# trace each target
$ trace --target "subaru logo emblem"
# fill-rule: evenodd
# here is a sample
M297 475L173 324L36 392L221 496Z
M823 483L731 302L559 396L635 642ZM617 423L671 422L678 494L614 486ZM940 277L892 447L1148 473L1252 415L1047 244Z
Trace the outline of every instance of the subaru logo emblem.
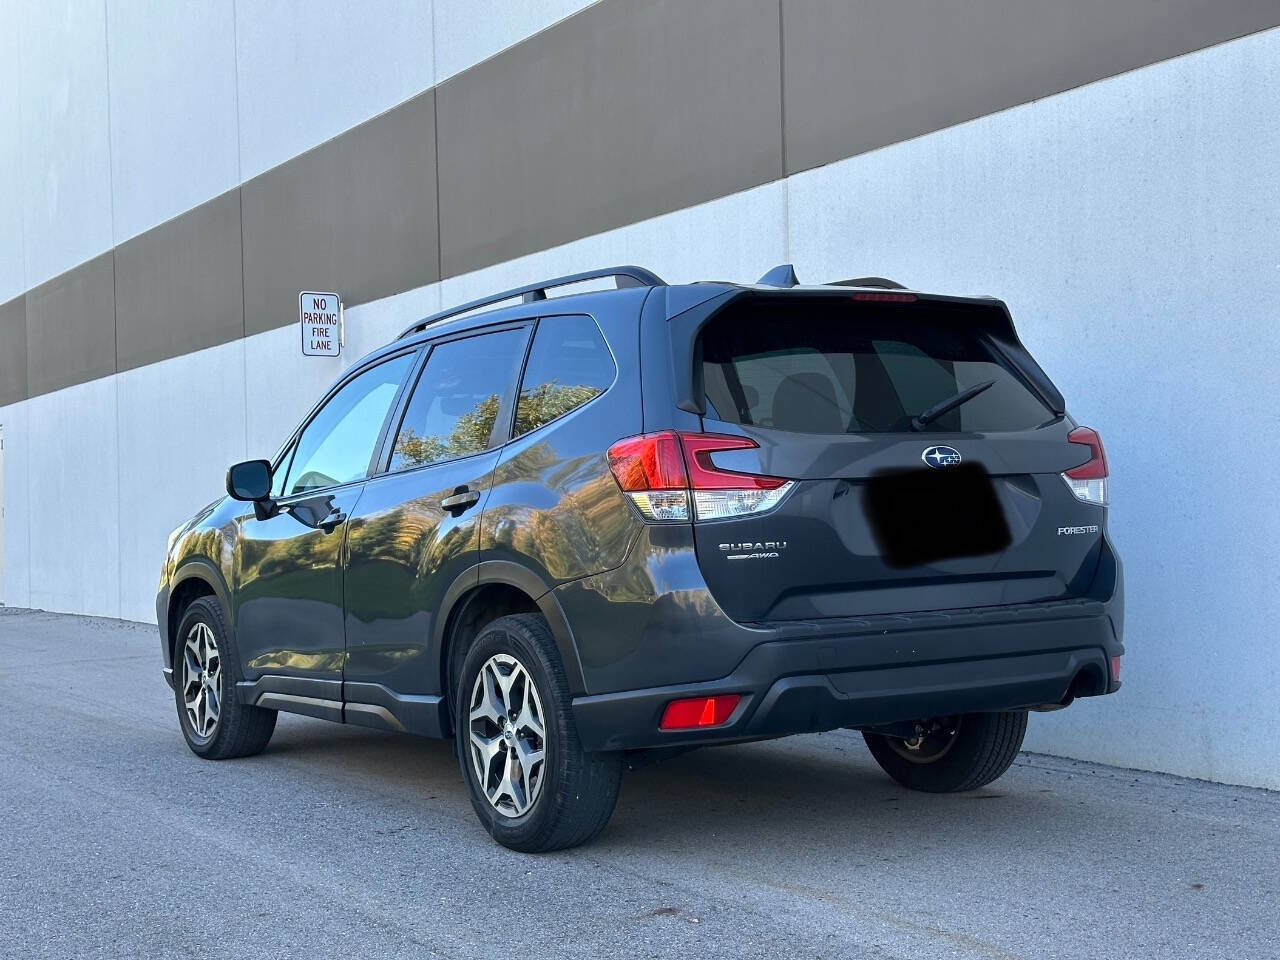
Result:
M922 460L932 468L941 468L955 466L961 463L962 457L958 450L952 447L944 445L936 445L925 449L922 455Z

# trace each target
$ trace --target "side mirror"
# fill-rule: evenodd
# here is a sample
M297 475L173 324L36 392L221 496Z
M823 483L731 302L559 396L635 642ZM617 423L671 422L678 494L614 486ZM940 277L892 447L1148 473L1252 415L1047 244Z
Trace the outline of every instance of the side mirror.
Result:
M271 464L266 460L250 460L233 465L226 473L226 488L229 495L236 500L255 502L264 501L270 498L272 478Z

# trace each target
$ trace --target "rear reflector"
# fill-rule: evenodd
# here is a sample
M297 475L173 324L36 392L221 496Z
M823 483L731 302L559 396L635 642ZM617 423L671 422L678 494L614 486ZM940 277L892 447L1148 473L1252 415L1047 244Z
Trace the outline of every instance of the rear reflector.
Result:
M661 730L680 730L719 726L727 722L740 701L742 696L736 694L691 698L672 701L666 706L660 725Z
M1086 446L1090 449L1091 457L1086 462L1063 473L1062 477L1077 498L1081 501L1105 506L1108 502L1107 480L1109 473L1105 452L1100 437L1096 431L1087 427L1077 427L1070 432L1067 438L1069 442Z
M758 445L749 438L716 434L682 433L669 431L624 439L612 445L607 454L610 467L622 491L627 494L646 519L656 521L686 521L690 519L691 496L696 519L724 519L767 511L782 500L793 484L782 478L724 470L712 463L711 454L721 451L755 449Z
M1113 683L1118 684L1121 678L1121 668L1122 656L1113 656L1111 659L1111 670Z

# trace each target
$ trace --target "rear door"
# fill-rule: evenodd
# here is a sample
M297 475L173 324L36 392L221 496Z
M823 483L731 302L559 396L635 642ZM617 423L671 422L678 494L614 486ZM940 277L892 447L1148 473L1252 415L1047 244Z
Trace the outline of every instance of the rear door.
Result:
M778 508L759 516L694 523L699 562L713 594L731 616L746 621L914 612L1035 601L1068 596L1088 586L1098 557L1103 508L1078 501L1060 474L1089 459L1089 449L1066 439L1073 424L1053 411L1025 374L969 311L903 294L902 301L856 301L848 296L749 298L712 318L702 332L701 369L707 404L704 431L749 436L759 448L713 454L718 468L787 478L797 482ZM973 398L924 424L919 416L967 389L989 384Z
M391 431L380 474L371 478L349 523L347 571L345 589L348 699L376 698L378 691L353 689L352 684L376 684L404 700L404 696L438 695L439 663L429 653L442 598L454 581L477 562L479 521L501 446L509 432L516 385L528 342L529 323L474 333L434 344L425 360L399 422Z

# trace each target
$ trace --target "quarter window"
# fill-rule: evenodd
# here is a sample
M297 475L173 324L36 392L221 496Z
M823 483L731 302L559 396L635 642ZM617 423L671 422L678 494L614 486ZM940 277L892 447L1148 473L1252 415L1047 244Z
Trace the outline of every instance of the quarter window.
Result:
M437 345L430 354L408 406L393 448L390 470L398 471L479 453L493 446L494 427L505 400L508 405L527 342L527 329L523 328L476 336Z
M365 476L383 425L401 384L412 364L413 354L405 354L375 366L353 378L334 394L303 431L298 441L284 489L286 497L321 488L347 483Z
M594 320L586 315L549 317L540 321L527 364L517 405L514 434L518 436L538 428L581 406L603 393L614 380L616 369L610 352Z

